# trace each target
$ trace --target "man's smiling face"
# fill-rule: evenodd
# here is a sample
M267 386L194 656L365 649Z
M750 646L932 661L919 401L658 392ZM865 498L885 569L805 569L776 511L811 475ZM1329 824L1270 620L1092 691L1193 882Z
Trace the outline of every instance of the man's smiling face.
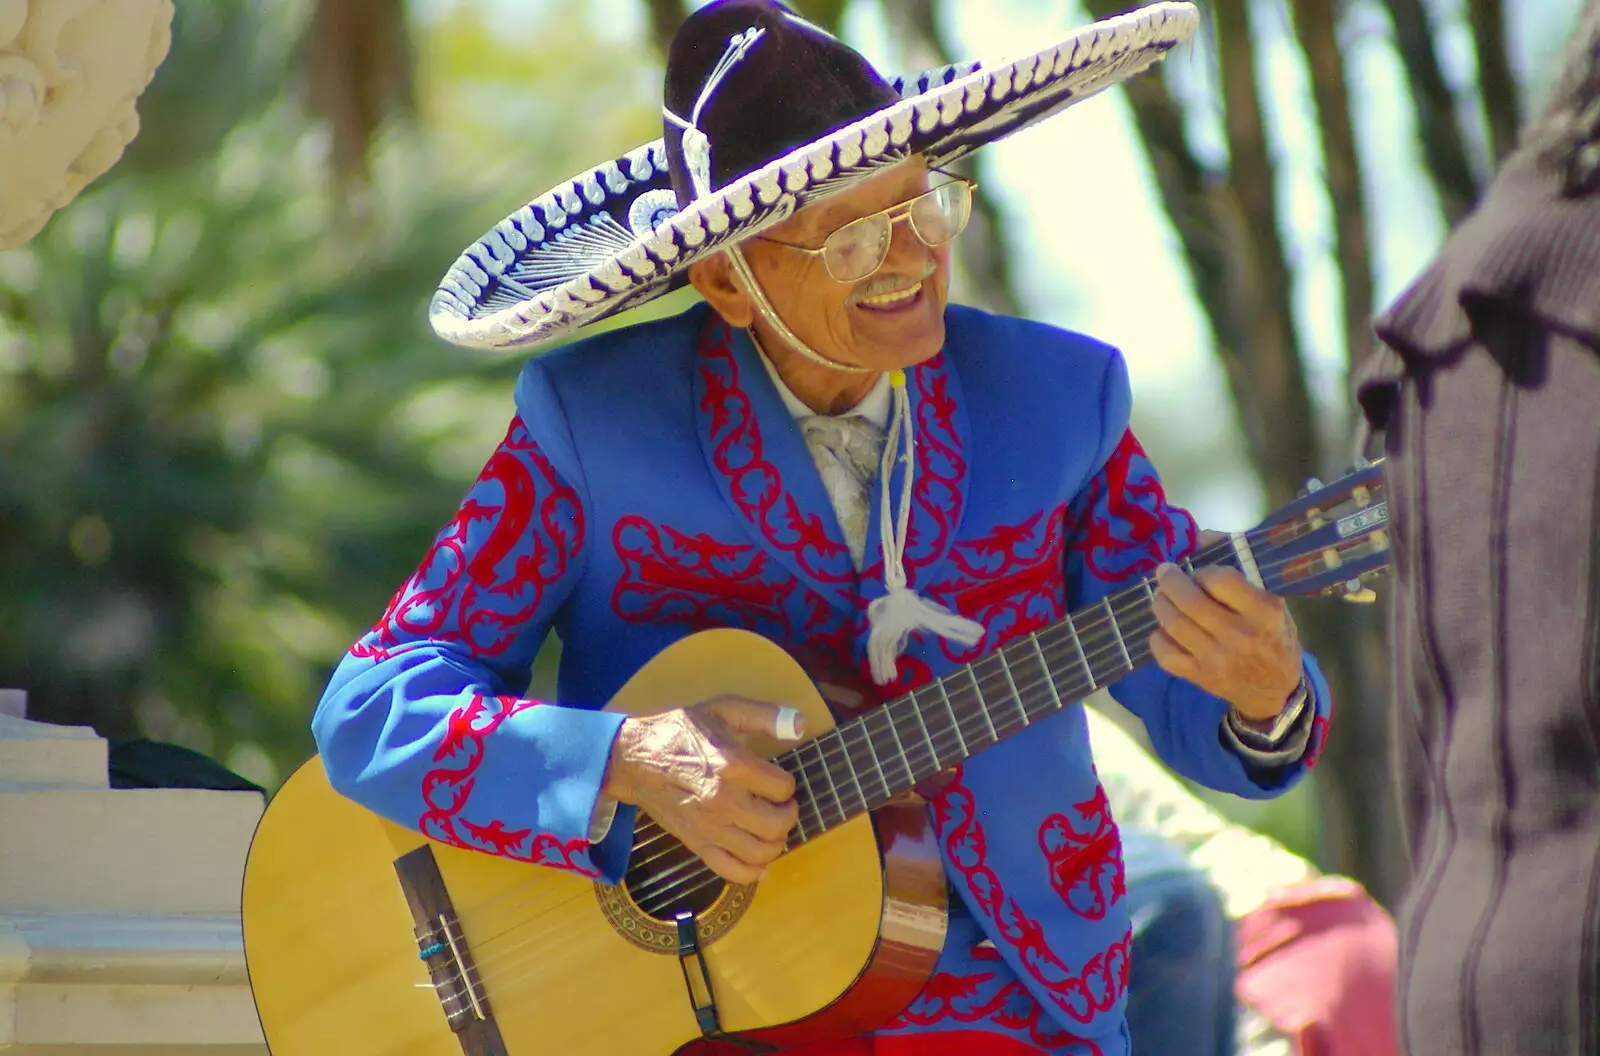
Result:
M921 159L910 159L855 187L807 208L742 246L748 264L779 317L811 348L833 361L881 371L912 366L935 356L944 344L944 312L948 291L949 247L928 248L903 220L892 225L889 250L878 271L855 283L840 283L832 277L820 256L796 252L773 241L819 249L828 235L844 225L912 199L929 189L929 172Z

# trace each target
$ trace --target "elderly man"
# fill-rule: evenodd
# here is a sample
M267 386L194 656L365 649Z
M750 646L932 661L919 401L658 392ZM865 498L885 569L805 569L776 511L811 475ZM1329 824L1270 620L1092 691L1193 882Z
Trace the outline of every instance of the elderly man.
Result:
M1415 873L1400 909L1400 1016L1405 1047L1415 1056L1577 1055L1600 1052L1600 544L1600 0L1588 0L1544 113L1529 126L1477 210L1455 230L1437 260L1377 323L1384 346L1366 368L1360 395L1372 425L1385 431L1386 468L1394 530L1393 679L1403 812Z
M640 810L730 882L755 883L783 850L798 813L792 776L742 747L741 735L805 736L785 702L718 697L640 718L599 710L650 657L703 627L743 627L776 641L802 662L842 713L874 707L1097 602L1110 617L1081 627L1083 669L1105 671L1169 764L1209 786L1256 798L1282 793L1311 765L1327 725L1329 694L1280 602L1228 567L1187 575L1173 565L1197 546L1194 522L1168 503L1129 426L1128 374L1117 351L1078 334L947 305L950 243L967 223L973 186L940 165L1137 71L1192 34L1198 18L1189 4L1159 4L999 68L954 67L891 86L853 51L773 0L726 0L703 6L684 23L667 57L664 139L536 199L467 251L443 282L431 319L449 340L491 348L539 343L654 296L686 275L706 301L679 316L589 338L527 362L507 436L419 569L336 671L313 724L332 785L370 809L445 841L616 881L625 871ZM979 752L976 728L946 730L943 780L922 785L953 895L944 950L923 1001L848 1051L1125 1054L1130 927L1121 846L1092 764L1082 709L1068 706ZM556 702L522 699L537 646L554 629L564 644ZM1153 574L1159 585L1119 624L1110 595Z

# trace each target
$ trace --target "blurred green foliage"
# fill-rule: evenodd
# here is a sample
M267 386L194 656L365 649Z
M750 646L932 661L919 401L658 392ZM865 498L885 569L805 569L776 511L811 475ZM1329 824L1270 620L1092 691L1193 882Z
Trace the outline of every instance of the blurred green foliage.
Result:
M636 79L656 77L580 17L508 33L467 9L419 27L419 123L385 130L374 150L375 181L356 225L336 211L325 164L328 136L305 116L294 74L307 5L188 0L179 6L172 53L141 102L143 131L121 164L54 220L29 246L0 257L0 684L27 688L32 716L186 743L271 786L312 750L307 723L331 664L375 617L452 511L508 421L515 361L488 361L442 344L426 329L425 308L435 282L463 245L527 198L613 149L618 153L660 132ZM574 82L618 106L569 107Z

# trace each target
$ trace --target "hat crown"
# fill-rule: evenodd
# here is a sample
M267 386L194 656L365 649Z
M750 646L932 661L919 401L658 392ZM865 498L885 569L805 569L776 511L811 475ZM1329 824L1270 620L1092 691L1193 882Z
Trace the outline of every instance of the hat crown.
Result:
M715 0L687 17L669 48L663 92L664 141L672 184L680 206L725 186L800 147L898 102L901 96L859 53L775 0Z

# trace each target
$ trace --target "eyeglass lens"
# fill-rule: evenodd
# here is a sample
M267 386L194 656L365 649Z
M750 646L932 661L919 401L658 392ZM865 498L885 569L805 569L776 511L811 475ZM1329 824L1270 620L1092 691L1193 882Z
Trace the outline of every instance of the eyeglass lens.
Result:
M892 239L893 214L902 211L897 208L859 219L836 230L826 240L823 247L824 262L831 276L840 283L858 281L876 271L886 258ZM905 209L913 232L923 243L931 248L944 245L961 233L970 218L971 200L970 185L962 181L953 181L936 188L910 201Z

